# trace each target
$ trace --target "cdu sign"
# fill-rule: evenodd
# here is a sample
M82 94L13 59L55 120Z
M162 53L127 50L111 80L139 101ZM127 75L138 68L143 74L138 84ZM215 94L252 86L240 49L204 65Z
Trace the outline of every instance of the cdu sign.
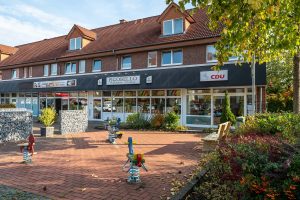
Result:
M228 79L228 70L221 70L219 71L201 71L200 74L200 80L201 82L208 81L227 81Z

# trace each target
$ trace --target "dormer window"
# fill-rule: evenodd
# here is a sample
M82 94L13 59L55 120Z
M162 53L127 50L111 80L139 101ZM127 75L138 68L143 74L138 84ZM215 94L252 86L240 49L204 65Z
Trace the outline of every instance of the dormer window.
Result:
M82 48L82 38L80 37L76 38L74 38L70 39L70 43L69 50L78 50Z
M163 24L163 35L170 35L183 33L183 19L181 18L176 18L178 19L173 19L164 21Z

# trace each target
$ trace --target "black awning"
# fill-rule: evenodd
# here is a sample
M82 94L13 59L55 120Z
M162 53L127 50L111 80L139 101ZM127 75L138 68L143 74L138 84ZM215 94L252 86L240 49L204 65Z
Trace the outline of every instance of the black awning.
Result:
M251 86L251 70L249 64L244 63L240 66L233 64L227 64L220 69L223 70L228 70L228 80L222 81L214 81L200 82L200 71L212 71L211 66L182 67L168 69L168 68L151 70L147 69L140 71L128 71L112 73L90 74L85 75L65 76L19 80L7 81L0 81L0 92L4 93L7 92L34 92L57 91L74 91L105 90L139 89L157 89L180 88L195 88L218 87ZM76 79L77 85L73 87L62 87L40 88L33 88L33 82L65 80L70 80L72 79ZM106 82L107 77L122 77L125 76L140 76L140 84L120 85L107 85ZM266 85L266 64L256 66L256 85ZM152 83L146 83L147 76L152 78ZM98 80L102 78L102 85L98 85Z

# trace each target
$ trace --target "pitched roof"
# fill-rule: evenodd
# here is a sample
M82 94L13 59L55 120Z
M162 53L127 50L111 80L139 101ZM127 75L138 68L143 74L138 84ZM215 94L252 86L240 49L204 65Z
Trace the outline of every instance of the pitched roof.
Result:
M89 30L85 28L75 24L72 28L68 35L67 34L66 39L70 39L69 37L74 30L78 30L81 33L82 37L90 40L95 40L97 35L94 31Z
M22 45L16 47L20 49L13 55L1 62L0 63L0 67L11 65L23 64L68 57L96 53L125 49L147 46L192 40L210 38L219 36L220 30L213 32L208 27L208 18L204 10L198 10L193 13L193 19L196 21L190 25L186 33L172 36L161 36L161 24L157 21L160 16L155 16L131 21L127 22L94 29L90 30L97 34L97 39L89 44L81 50L73 51L68 51L68 40L65 39L66 35Z
M13 54L19 49L17 48L5 45L0 44L0 53L8 54L11 55L9 54Z
M194 23L195 21L191 15L187 10L183 11L181 9L176 3L173 2L169 4L169 5L159 17L157 21L160 23L160 21L161 23L164 17L170 10L170 9L174 8L183 14L184 17L185 15L185 17L190 23Z

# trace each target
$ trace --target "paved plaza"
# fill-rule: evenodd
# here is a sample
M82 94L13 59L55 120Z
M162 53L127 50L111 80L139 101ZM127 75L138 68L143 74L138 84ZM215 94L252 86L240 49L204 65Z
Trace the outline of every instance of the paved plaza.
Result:
M33 163L29 165L21 164L22 156L18 151L16 144L10 143L0 145L0 184L53 199L141 199L145 200L150 199L167 199L170 195L171 184L173 179L186 180L189 175L195 167L201 155L201 151L194 147L201 145L201 134L171 133L153 132L125 131L122 139L118 140L116 146L106 142L107 136L107 131L95 131L80 134L58 135L52 138L36 138L36 149L37 153L33 158ZM122 167L127 159L126 155L128 148L125 143L130 135L137 144L133 146L135 153L144 153L149 172L141 171L142 184L131 185L126 182L127 174L122 171Z

